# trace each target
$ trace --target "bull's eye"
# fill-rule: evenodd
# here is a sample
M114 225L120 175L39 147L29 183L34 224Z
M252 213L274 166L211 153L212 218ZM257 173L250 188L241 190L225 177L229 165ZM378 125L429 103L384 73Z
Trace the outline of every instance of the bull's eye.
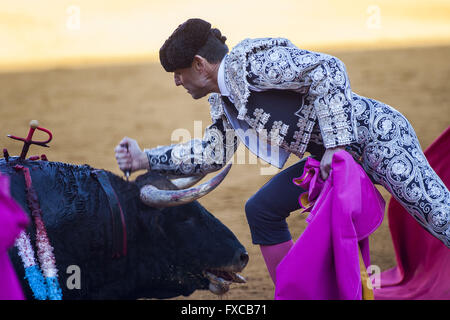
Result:
M194 218L192 216L187 215L180 217L180 218L179 222L187 224L193 224L194 222Z

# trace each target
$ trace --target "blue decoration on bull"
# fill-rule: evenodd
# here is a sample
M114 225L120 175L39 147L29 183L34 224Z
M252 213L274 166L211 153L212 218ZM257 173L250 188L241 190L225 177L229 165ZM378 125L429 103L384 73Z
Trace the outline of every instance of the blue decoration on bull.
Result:
M51 300L62 300L62 294L61 289L59 285L57 277L48 277L47 279L46 277L46 281L48 292L48 299Z
M28 282L31 289L35 298L38 300L46 300L47 298L47 286L46 286L44 278L40 269L37 264L29 267L25 268L25 278Z

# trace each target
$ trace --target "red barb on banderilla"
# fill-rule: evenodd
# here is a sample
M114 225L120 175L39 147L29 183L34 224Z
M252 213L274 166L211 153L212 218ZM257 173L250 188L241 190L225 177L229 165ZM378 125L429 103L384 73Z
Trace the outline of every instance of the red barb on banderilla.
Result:
M50 147L47 145L52 139L52 134L49 130L42 127L39 127L38 121L37 120L34 120L30 121L30 127L27 138L21 138L16 136L10 135L6 135L10 138L24 142L24 144L20 157L20 159L25 160L28 151L31 144L35 144L44 147ZM48 140L44 141L36 141L32 140L33 135L36 129L44 132L48 134ZM4 152L5 154L5 149Z

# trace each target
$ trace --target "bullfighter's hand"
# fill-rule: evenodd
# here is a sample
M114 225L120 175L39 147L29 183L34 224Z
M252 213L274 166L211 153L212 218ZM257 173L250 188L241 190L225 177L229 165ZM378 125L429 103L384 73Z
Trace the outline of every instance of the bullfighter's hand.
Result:
M343 150L346 148L343 146L338 146L340 147L330 148L326 149L326 150L320 162L320 170L321 178L325 181L328 177L331 169L333 154L341 150Z
M115 155L119 168L123 171L129 170L133 172L143 169L149 169L149 164L147 156L141 149L138 144L136 140L126 137L124 137L116 147L115 150Z

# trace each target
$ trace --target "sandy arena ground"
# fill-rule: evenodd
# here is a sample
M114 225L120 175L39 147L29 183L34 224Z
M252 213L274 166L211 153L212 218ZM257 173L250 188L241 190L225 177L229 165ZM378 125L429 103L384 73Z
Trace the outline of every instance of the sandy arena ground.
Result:
M46 154L50 160L81 164L87 163L94 167L106 169L121 175L114 158L114 147L125 135L137 139L143 149L172 143L171 136L175 129L184 128L194 135L194 121L202 121L202 130L210 124L209 107L206 99L195 101L181 88L175 88L171 74L167 74L158 64L150 64L111 66L80 69L60 68L41 72L11 73L0 74L0 147L7 147L11 156L20 154L21 146L6 137L7 133L25 137L30 119L39 119L40 125L53 131L54 137L49 150L32 146L28 155ZM356 52L327 52L340 58L347 66L353 90L357 93L385 102L403 113L410 120L424 149L450 124L450 47L420 48ZM245 201L272 176L259 174L268 165L258 160L256 164L244 164L234 165L226 180L213 192L201 200L202 204L233 231L248 250L250 257L249 265L242 273L249 282L244 285L233 285L230 291L222 299L272 299L274 289L258 247L252 245L244 211ZM379 228L371 237L371 249L372 263L385 270L396 265L387 220ZM288 221L295 240L305 228L305 217L294 211ZM185 299L219 299L214 295L205 291L198 291ZM285 167L299 159L292 155ZM389 194L381 189L384 199L389 200ZM36 138L45 136L38 134Z

